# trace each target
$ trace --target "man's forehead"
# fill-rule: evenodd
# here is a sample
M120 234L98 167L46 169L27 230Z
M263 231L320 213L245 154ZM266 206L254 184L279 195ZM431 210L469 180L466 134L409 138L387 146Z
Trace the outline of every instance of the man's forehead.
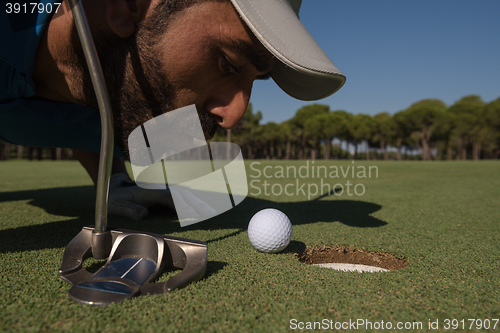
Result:
M233 5L230 0L222 1L208 1L204 0L187 7L180 13L174 17L169 28L166 31L166 35L163 39L166 45L171 44L173 39L183 40L183 44L203 45L207 49L215 50L222 48L253 64L256 69L260 74L259 79L267 77L275 62L273 55L268 51L250 29L241 17Z
M258 39L244 21L238 13L231 2L226 2L231 4L232 11L238 22L245 34L241 33L238 37L232 37L221 38L221 42L226 44L228 46L232 47L247 57L249 61L253 63L257 70L265 73L270 71L275 61L275 57L270 53Z
M213 18L213 23L218 25L217 37L219 46L231 49L234 52L248 59L255 67L259 72L266 73L270 71L275 59L273 55L267 50L250 29L238 13L230 1L209 1L206 5L214 5L214 7L220 6L220 11L213 13L216 17Z

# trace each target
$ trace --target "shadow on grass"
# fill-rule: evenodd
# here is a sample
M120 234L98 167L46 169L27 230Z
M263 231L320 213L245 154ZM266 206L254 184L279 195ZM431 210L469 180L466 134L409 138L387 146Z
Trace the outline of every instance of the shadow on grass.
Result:
M302 242L292 240L290 243L281 253L300 253L305 251L306 249L306 244Z
M206 279L221 270L226 266L229 265L225 262L217 261L208 261L207 266L207 268L205 274L202 279Z
M136 221L124 218L110 216L108 220L109 227L138 230L167 235L172 233L193 230L209 230L232 229L228 234L214 239L205 240L209 243L232 237L247 230L248 223L253 215L261 209L274 208L283 211L290 219L293 225L304 225L318 222L329 223L341 223L348 226L364 228L385 226L387 223L369 215L379 210L381 206L373 203L350 200L323 200L326 194L310 201L294 202L275 202L267 200L248 197L236 208L203 222L181 228L179 224L175 213L160 207L150 209L149 218L143 221ZM95 189L91 186L74 187L0 193L0 202L23 200L30 200L29 204L43 209L50 214L60 216L71 217L64 221L45 223L0 230L0 252L15 252L65 247L71 240L84 226L94 224L94 213ZM303 244L291 244L290 251L296 252Z

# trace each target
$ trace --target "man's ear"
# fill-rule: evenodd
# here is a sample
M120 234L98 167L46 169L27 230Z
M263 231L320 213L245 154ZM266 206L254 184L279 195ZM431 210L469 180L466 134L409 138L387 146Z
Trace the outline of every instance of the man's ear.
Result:
M109 27L119 36L123 38L129 37L135 33L137 24L143 20L152 0L105 0L106 8L106 17Z

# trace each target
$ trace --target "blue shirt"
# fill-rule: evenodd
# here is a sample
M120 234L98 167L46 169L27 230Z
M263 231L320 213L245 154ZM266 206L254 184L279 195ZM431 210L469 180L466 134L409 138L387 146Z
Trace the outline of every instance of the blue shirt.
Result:
M101 132L100 116L98 110L71 103L66 103L34 98L35 90L35 85L31 77L33 73L37 48L42 34L52 14L47 11L23 14L24 9L21 4L21 13L13 13L7 14L7 7L0 9L0 140L11 143L28 146L75 148L96 152L100 152ZM52 5L53 11L58 6L53 3L57 0L41 0L45 9L48 3ZM115 156L124 156L121 151L115 146ZM27 11L31 12L32 8L27 0ZM6 2L1 2L2 8Z

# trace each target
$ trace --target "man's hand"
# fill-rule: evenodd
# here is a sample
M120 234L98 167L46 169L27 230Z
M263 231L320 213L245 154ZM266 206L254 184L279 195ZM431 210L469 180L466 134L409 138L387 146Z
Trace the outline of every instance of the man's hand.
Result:
M187 191L182 191L160 190L143 189L135 184L126 173L118 173L111 176L108 205L108 215L127 217L136 220L141 220L148 216L148 208L157 205L165 206L174 211L182 212L190 216L196 217L216 214L215 210L207 204L197 198ZM176 207L172 197L175 197Z

